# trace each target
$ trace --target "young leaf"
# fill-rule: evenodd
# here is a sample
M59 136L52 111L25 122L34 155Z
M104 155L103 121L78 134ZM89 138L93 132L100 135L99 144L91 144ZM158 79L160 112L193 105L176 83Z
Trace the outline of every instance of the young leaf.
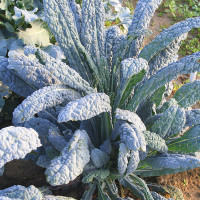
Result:
M163 139L157 134L152 132L146 131L143 132L143 133L147 144L149 148L153 150L157 150L158 152L165 153L168 151L168 148L166 144L164 139Z
M108 112L111 110L110 101L110 97L103 93L93 93L82 98L71 102L67 104L67 105L60 113L58 117L58 122L67 122L71 120L73 121L82 120L86 120L98 115L103 112Z
M200 150L200 134L199 136L200 130L200 125L196 125L198 126L193 126L190 130L184 133L184 135L183 135L177 139L172 141L168 146L169 151L175 152L178 153L183 153L185 154L190 153L194 153Z
M128 58L130 59L126 59L122 62L121 71L121 82L118 91L115 104L115 107L121 107L128 98L131 93L135 87L143 78L145 74L145 70L149 69L148 68L148 65L146 61L143 59L136 59Z
M84 131L77 130L74 134L73 136L66 147L62 150L61 155L56 158L52 160L50 166L46 169L45 173L47 178L47 180L50 184L54 186L58 185L67 184L81 174L83 171L84 166L90 161L90 154L88 144L89 146L90 140L86 132Z
M159 34L152 42L145 46L139 55L139 57L143 58L149 62L149 61L154 55L168 46L173 42L175 38L179 37L184 34L188 32L193 28L199 28L200 26L200 17L195 17L197 18L190 18L184 21L179 22L170 27L171 28L166 29Z
M185 124L186 120L185 114L185 110L182 108L177 107L179 106L172 106L166 110L162 115L154 124L151 128L150 130L153 132L157 133L161 138L164 138L171 137L180 132L183 128Z
M41 146L41 145L40 141L38 137L38 133L32 129L28 129L23 127L19 127L9 126L11 127L4 128L0 130L0 142L1 146L0 153L1 157L0 164L0 168L2 167L8 162L15 159L24 158L26 154L31 152L31 151L36 149Z
M197 102L200 101L200 80L196 80L196 81L184 85L178 90L176 92L173 97L174 98L175 98L178 104L179 105L184 108L185 108L189 107L193 105Z
M42 200L43 198L43 196L39 189L36 188L32 185L26 188L23 186L19 185L15 185L15 186L10 187L3 190L0 190L0 197L7 197L11 199L12 199L28 200L26 199L34 200L32 199L37 200Z
M166 67L160 70L146 82L137 90L137 93L135 93L128 106L128 109L133 110L135 111L138 107L138 106L142 101L144 99L148 96L151 96L156 90L164 85L174 79L179 75L182 74L186 74L197 71L200 71L200 65L199 61L200 57L200 52L197 52L178 61L174 63L172 63Z
M65 86L54 85L52 86L48 86L41 89L35 92L30 96L26 99L14 110L13 117L13 123L22 123L29 120L31 118L37 113L48 108L55 106L61 103L66 100L70 101L73 100L77 99L81 97L80 93L77 92Z

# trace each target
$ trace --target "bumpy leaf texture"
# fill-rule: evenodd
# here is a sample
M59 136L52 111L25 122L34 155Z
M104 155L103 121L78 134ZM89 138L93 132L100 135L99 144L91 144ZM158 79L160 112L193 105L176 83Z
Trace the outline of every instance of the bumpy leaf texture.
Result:
M163 139L157 134L152 132L146 131L143 132L143 133L145 137L145 139L147 143L148 147L149 147L153 150L157 150L158 152L165 153L168 151L168 148L166 144L164 139Z
M170 64L162 69L161 69L145 83L138 89L137 93L135 93L128 106L129 111L130 110L135 110L139 107L138 106L142 101L144 99L147 97L152 95L156 90L164 85L177 77L178 75L191 73L196 71L200 71L200 65L199 61L200 57L200 52L197 52L178 61Z
M196 109L192 110L186 111L186 126L189 126L196 125L200 124L200 109Z
M9 198L12 199L29 200L42 200L43 198L43 196L41 192L36 188L32 185L26 188L24 186L18 185L14 185L16 186L13 186L3 190L0 190L0 197L4 196Z
M110 97L103 93L93 93L82 98L71 102L67 104L65 108L61 111L58 117L58 122L67 122L71 120L73 121L82 120L86 120L98 115L101 113L105 112L109 112L111 110L110 101Z
M120 137L122 142L125 143L130 150L136 151L138 150L140 146L136 133L132 127L127 123L125 123L120 126L119 131Z
M46 65L42 67L46 69L58 79L62 82L63 85L66 85L72 88L89 93L94 92L94 89L90 87L89 83L84 80L78 73L63 62L61 62L61 60L56 59L52 57L48 54L40 49L37 49L37 52L42 60L45 64Z
M197 28L200 27L200 17L195 17L197 18L190 18L184 21L179 22L170 27L171 28L166 29L159 34L152 42L145 46L139 55L139 57L141 57L148 61L158 52L164 49L165 47L170 45L176 38L188 32L193 28Z
M83 44L85 48L90 54L96 64L99 65L100 61L100 57L102 57L104 53L104 31L105 11L104 6L102 0L83 0L82 7L82 20L81 37L81 41Z
M126 171L128 164L128 159L130 156L130 151L127 147L126 144L122 143L121 142L119 148L118 163L118 170L121 175L123 175Z
M168 144L169 151L175 152L178 153L194 153L199 151L200 149L200 125L196 125L198 126L193 126L190 130L184 133L184 135L183 135L170 143L171 144Z
M62 151L60 156L52 160L50 165L47 169L45 173L47 178L47 180L52 186L66 184L73 180L79 175L83 172L83 169L86 164L90 161L90 155L89 148L90 140L86 132L84 131L77 130L71 139L68 144Z
M13 72L15 71L10 70L7 68L8 64L8 59L4 57L0 56L0 80L6 85L13 91L21 96L26 97L33 93L35 90L35 88L34 88L30 85L18 75Z
M8 162L14 159L24 158L26 154L31 152L31 151L36 149L41 146L41 145L40 141L38 137L38 133L32 129L28 129L24 127L19 127L9 126L11 127L4 128L0 130L0 158L1 156L0 164L0 168L2 167Z
M128 35L133 35L139 31L144 31L149 28L150 21L153 16L155 11L158 7L162 0L142 0L138 1L134 14L131 26L130 25ZM144 37L143 35L141 36L135 40L133 42L130 49L129 56L130 57L136 56L138 52L141 47Z
M177 107L179 106L172 106L166 110L162 115L154 124L151 128L151 131L156 133L162 138L164 138L171 137L180 132L183 128L185 124L186 120L185 114L185 110L182 108Z
M46 69L44 68L42 64L41 64L36 60L32 60L27 57L23 56L17 57L10 57L9 60L9 64L7 68L11 70L13 70L18 74L31 85L33 85L35 89L39 89L46 86L53 85L62 85L61 81L57 78L51 73Z
M159 155L151 157L145 159L145 162L149 164L152 168L153 169L157 170L161 169L165 169L166 171L166 175L168 170L174 173L191 169L196 168L200 166L200 159L197 158L192 156L187 155L173 154L161 154L163 155Z
M177 102L181 107L185 108L189 107L193 105L197 102L200 101L200 80L198 80L194 81L194 82L183 85L180 89L176 91L175 95L172 97L175 98Z
M36 91L30 96L26 99L14 110L13 117L13 123L15 124L22 123L29 120L31 118L37 113L48 108L50 108L59 104L66 100L71 101L77 99L81 97L80 93L76 92L76 91L65 86L54 85L52 86L48 86Z

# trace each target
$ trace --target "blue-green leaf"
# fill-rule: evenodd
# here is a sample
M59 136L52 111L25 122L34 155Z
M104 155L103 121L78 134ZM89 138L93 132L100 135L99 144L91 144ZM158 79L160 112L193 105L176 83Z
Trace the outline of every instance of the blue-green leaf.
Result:
M200 150L200 125L196 125L198 126L193 126L190 130L186 132L180 137L172 141L168 146L169 151L180 153L194 153Z
M37 113L48 108L55 106L61 103L66 100L71 101L77 99L81 97L80 93L77 92L65 86L54 85L52 86L48 86L41 89L35 92L21 103L15 110L13 114L13 123L22 123L29 120L31 118Z
M179 105L184 108L185 108L189 107L193 105L197 102L200 101L200 80L196 80L196 81L184 85L178 90L176 92L173 97L174 98L175 98L178 104Z

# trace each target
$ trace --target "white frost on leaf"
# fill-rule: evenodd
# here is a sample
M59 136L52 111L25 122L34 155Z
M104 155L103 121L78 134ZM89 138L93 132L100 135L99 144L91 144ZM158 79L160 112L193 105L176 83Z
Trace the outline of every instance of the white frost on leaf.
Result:
M58 185L67 184L81 174L83 171L84 166L90 161L90 157L89 146L91 142L88 135L87 135L86 131L82 130L83 131L77 130L71 139L68 144L62 151L60 156L52 160L50 165L47 169L45 173L47 178L47 180L50 184L54 186Z
M71 120L74 121L82 120L86 120L98 115L101 113L105 112L109 112L111 110L110 101L110 97L103 93L94 93L84 97L71 102L67 104L65 108L61 111L58 117L58 122L67 122Z
M19 127L9 126L11 127L4 128L0 130L0 168L2 167L8 162L14 159L20 159L24 158L26 154L36 149L41 146L41 143L38 137L38 133L34 130L30 128L31 129L28 129L24 127Z

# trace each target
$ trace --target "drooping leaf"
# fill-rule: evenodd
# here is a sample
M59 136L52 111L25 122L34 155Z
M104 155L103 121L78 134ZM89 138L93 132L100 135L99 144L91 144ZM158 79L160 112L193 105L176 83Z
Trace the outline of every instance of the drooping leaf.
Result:
M121 175L123 175L126 171L128 164L128 157L130 157L130 151L127 147L126 144L122 143L121 142L119 148L118 163L118 170Z
M0 197L7 197L11 199L15 199L26 200L42 200L43 198L43 196L41 192L37 188L32 185L26 188L24 186L18 185L14 185L16 186L13 186L3 190L0 190Z
M6 85L13 91L21 96L27 97L35 91L35 89L25 81L18 75L16 74L12 71L8 69L7 70L8 63L8 59L4 57L0 56L0 80Z
M81 37L81 41L83 44L85 48L90 54L96 64L99 65L100 63L100 57L103 56L104 52L104 27L105 15L105 11L102 0L83 0L82 5L82 18Z
M134 173L143 177L152 176L159 176L163 175L172 174L188 170L199 167L200 165L200 160L199 158L187 155L173 154L160 154L162 155L158 155L146 158L144 161L148 166L148 168L141 169L134 172Z
M198 126L193 126L190 130L184 133L185 134L175 140L172 141L168 146L169 151L175 152L178 153L185 153L183 154L190 153L194 153L200 150L200 134L199 136L200 130L200 125L196 125Z
M185 114L185 110L182 108L177 107L179 106L172 106L166 110L162 115L154 124L150 129L151 131L156 133L157 134L162 138L164 138L171 137L180 132L183 128L185 124L186 120Z
M199 109L196 109L192 110L186 111L186 126L191 126L200 124L200 111Z
M146 139L147 144L152 150L156 150L162 153L166 153L168 150L168 148L166 144L164 139L163 139L157 134L152 132L146 131L143 132L143 133L145 137L145 141Z
M197 102L200 101L200 82L199 80L195 80L194 82L183 85L179 90L177 90L173 97L174 98L175 98L178 104L179 105L184 108L185 108L189 107L193 105Z
M46 69L41 65L38 61L29 59L28 57L23 56L19 57L10 57L9 60L9 65L6 67L11 70L12 70L16 73L22 78L36 89L39 89L46 86L53 85L62 85L61 81Z
M199 28L200 26L200 17L195 17L197 18L190 18L184 21L179 22L175 24L169 28L162 31L152 42L145 46L139 55L139 57L143 58L148 61L158 52L162 50L168 46L178 37L188 32L193 28Z
M110 97L103 93L93 93L82 98L71 102L67 104L65 108L61 111L58 117L58 122L67 122L71 120L73 121L90 119L91 118L98 115L103 112L108 112L111 110L110 101Z
M100 149L95 148L91 150L91 160L92 160L95 167L100 168L104 166L109 162L110 158L108 154L100 150Z
M129 111L130 110L136 110L138 106L142 101L144 99L148 96L151 96L156 90L164 85L174 79L180 74L186 74L191 73L196 71L200 71L200 63L198 62L200 58L200 52L197 52L178 61L174 63L172 63L166 67L160 70L145 83L138 89L136 95L135 93L128 106Z
M35 92L21 103L15 110L13 114L13 123L22 123L29 120L31 118L37 113L48 108L55 106L61 103L66 100L70 101L73 100L77 99L81 97L79 93L65 86L54 85L52 86L48 86L41 89Z
M77 72L64 63L52 57L48 54L40 49L37 49L37 52L42 60L45 64L45 66L44 68L46 69L61 81L63 84L75 89L86 92L86 93L90 93L95 91L94 89L90 87L89 83L82 78Z
M151 18L153 17L155 11L158 7L162 0L142 0L138 1L134 14L132 22L131 26L130 24L128 35L133 35L139 31L144 31L149 28ZM136 56L141 47L142 43L144 39L144 35L142 35L142 36L133 41L133 42L130 49L129 56L130 57Z
M2 167L8 162L14 159L24 158L26 154L36 149L41 146L41 145L40 141L38 137L38 133L32 129L28 129L24 127L19 127L9 126L11 127L7 127L0 130L0 147L1 145L0 152L1 157L0 164L0 168Z
M84 131L77 130L74 134L73 136L66 147L62 150L61 155L51 161L51 165L49 166L45 172L47 179L47 180L52 186L66 184L73 180L79 175L83 172L83 169L86 164L90 161L90 154L88 144L89 146L90 140L86 132Z

